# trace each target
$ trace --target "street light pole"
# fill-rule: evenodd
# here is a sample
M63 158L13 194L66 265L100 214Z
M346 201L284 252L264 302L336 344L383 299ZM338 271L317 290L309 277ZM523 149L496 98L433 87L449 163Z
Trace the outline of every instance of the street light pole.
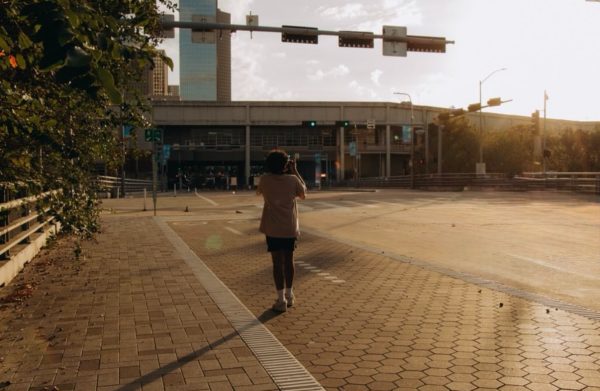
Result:
M508 68L501 68L496 70L495 70L489 74L483 79L479 81L479 130L479 164L482 168L482 174L485 174L485 168L483 160L483 119L482 96L482 84L493 75L498 72L506 70ZM476 170L477 174L479 172Z
M408 93L400 92L393 92L397 95L402 95L407 96L409 100L411 113L410 122L411 145L410 158L410 166L411 184L411 188L414 189L415 187L415 175L414 162L415 144L414 135L415 137L414 130L414 118L413 105L411 97Z

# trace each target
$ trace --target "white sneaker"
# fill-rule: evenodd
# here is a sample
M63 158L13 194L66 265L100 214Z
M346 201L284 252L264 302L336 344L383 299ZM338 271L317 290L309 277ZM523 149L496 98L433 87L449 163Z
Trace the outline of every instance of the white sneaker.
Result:
M295 296L292 292L290 296L286 295L287 307L292 307L294 304L295 300Z
M287 310L288 302L285 300L276 300L272 307L272 310L276 312L286 312Z

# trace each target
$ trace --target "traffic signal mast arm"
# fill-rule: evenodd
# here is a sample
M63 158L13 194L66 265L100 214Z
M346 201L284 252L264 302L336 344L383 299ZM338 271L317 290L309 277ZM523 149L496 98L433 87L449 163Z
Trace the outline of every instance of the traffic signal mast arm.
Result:
M438 114L438 119L443 121L447 121L461 116L466 114L469 112L475 112L479 111L484 108L498 106L501 104L510 102L514 99L505 100L501 100L500 98L493 98L488 100L488 104L482 106L478 103L471 104L468 106L468 110L465 111L464 109L460 108Z
M171 20L171 18L162 17L161 21L163 30L170 30L176 28L183 28L198 31L221 30L259 32L272 32L293 35L317 36L323 35L363 39L382 39L393 42L403 42L407 43L407 51L418 51L445 52L445 44L454 44L454 42L443 37L415 36L408 35L404 36L392 36L380 34L375 34L371 32L335 31L321 30L314 28L295 26L272 27L266 26L246 25L204 22L180 21ZM438 49L428 49L430 48L440 48Z

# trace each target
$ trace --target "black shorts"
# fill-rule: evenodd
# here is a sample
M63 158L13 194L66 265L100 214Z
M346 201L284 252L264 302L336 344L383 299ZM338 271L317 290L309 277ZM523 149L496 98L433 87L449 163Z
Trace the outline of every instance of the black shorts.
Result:
M279 238L266 236L266 240L268 249L267 250L268 252L277 251L294 251L295 247L296 237L288 238Z

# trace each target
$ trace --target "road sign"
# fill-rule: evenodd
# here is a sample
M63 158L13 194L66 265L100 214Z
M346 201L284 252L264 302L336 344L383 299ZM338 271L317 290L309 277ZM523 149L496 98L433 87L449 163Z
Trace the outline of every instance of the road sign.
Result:
M349 142L349 155L352 156L356 156L356 142L352 141L353 142Z
M192 29L191 37L192 43L216 44L216 31L207 29ZM216 20L216 16L212 15L192 15L192 22L211 23L215 24Z
M374 119L368 119L367 122L367 129L371 130L375 129L376 125L376 120Z
M132 129L133 131L133 126L128 124L124 124L122 128L123 134L123 138L126 138L131 137Z
M157 128L150 128L145 130L145 140L147 141L154 142L152 141L159 142L162 140L162 130Z
M259 16L250 14L251 15L246 15L246 25L249 26L259 26Z
M162 159L166 160L169 159L171 150L171 145L167 144L164 144L163 147L163 154L164 158Z
M402 128L402 139L403 143L410 143L411 141L411 127L408 125L403 125Z
M398 56L407 57L407 52L408 46L407 42L403 42L386 40L386 37L407 37L407 28L404 26L383 26L383 40L382 51L384 56Z

